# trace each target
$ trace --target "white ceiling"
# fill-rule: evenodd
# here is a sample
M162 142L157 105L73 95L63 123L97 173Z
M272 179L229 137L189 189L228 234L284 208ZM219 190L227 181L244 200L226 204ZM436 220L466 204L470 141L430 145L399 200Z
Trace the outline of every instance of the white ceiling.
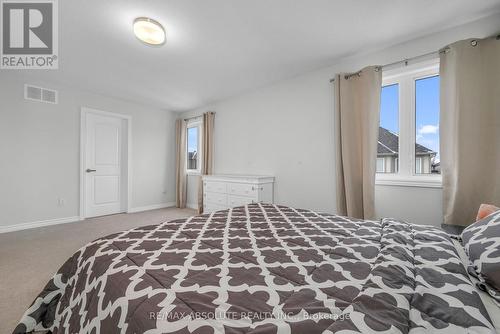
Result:
M338 58L364 50L417 37L489 14L500 9L500 0L377 0L180 0L151 0L145 1L103 0L67 1L59 1L60 33L60 56L59 71L38 71L44 78L100 93L177 111L184 111L235 95L244 91L334 63ZM148 47L137 40L132 33L132 21L139 16L153 17L164 25L167 32L167 44L161 47Z

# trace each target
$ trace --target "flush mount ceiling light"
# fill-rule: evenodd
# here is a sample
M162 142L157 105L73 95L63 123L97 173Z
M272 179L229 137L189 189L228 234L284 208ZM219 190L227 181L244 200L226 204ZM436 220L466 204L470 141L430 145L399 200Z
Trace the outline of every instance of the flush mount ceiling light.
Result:
M134 20L133 29L134 27L134 33L139 40L149 45L157 46L161 45L165 43L166 37L165 31L162 25L158 22L150 18L144 17L139 17Z

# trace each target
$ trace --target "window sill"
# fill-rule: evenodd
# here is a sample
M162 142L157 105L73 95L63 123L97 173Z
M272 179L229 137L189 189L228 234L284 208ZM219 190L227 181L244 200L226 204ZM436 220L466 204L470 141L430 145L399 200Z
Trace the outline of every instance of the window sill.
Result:
M442 188L442 180L441 176L435 176L431 177L427 176L416 176L404 178L405 177L385 176L381 176L377 175L376 178L375 185L390 186L412 187L431 188Z
M190 170L186 171L186 174L189 176L199 176L202 174L198 171L188 171Z

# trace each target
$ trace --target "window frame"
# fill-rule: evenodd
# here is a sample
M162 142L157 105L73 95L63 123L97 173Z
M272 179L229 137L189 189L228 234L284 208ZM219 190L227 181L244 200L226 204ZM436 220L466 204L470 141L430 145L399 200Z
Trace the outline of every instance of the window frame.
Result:
M201 119L192 119L187 122L186 129L186 145L185 149L186 155L186 175L201 175L201 168L202 154L201 150L202 138L202 123ZM190 128L198 128L198 140L197 153L198 157L197 162L197 169L188 169L189 162L188 137L188 132Z
M439 59L437 58L399 68L384 70L382 82L382 87L395 84L399 84L399 144L398 159L399 164L397 173L376 173L376 185L410 186L421 187L442 188L442 176L439 174L416 174L416 164L415 147L416 139L416 81L422 79L439 75Z

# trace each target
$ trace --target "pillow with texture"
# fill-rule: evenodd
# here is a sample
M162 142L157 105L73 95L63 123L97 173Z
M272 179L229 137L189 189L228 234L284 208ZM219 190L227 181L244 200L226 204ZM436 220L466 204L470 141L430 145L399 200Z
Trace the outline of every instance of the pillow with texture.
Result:
M500 303L500 211L496 211L488 216L464 229L461 235L462 243L470 261L468 271L480 281L479 287L490 294L496 301Z
M499 210L500 210L500 208L490 204L481 204L477 214L476 221L478 221L482 219Z

